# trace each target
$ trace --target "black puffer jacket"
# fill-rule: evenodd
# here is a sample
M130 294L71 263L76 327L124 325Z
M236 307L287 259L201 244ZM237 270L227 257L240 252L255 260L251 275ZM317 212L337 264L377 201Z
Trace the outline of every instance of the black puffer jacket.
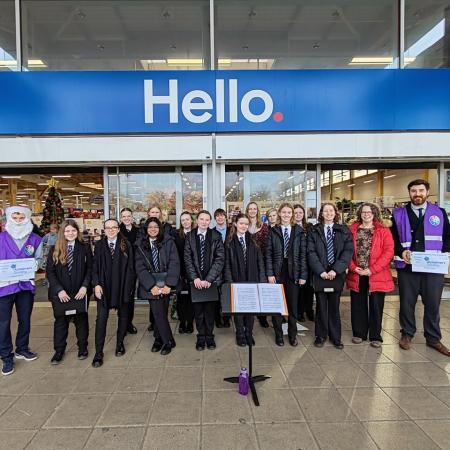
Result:
M326 241L323 224L315 224L308 234L308 262L312 271L315 276L320 276L321 273L333 270L339 275L344 274L349 265L353 255L353 241L351 233L346 225L334 224L333 229L334 237L333 241L334 245L334 262L331 267L328 267L326 245Z
M208 229L205 242L206 246L205 256L207 259L206 267L209 269L203 278L200 268L200 264L197 243L197 227L186 235L184 251L184 259L186 271L186 277L190 282L198 278L205 280L211 283L216 282L218 286L222 283L223 275L222 277L225 261L225 252L220 233L212 229Z
M297 225L292 225L289 243L288 258L288 271L290 279L296 281L300 279L306 280L308 276L308 270L306 258L306 235L302 228ZM266 253L266 276L275 276L278 281L281 277L284 255L284 241L281 225L276 225L270 229L267 242Z
M155 279L152 274L153 270L151 263L151 251L148 243L142 240L136 245L135 256L135 266L136 272L139 282L138 294L140 299L152 299L157 298L152 295L150 291L156 283ZM180 265L178 253L174 239L170 236L165 234L159 250L159 264L160 272L167 272L166 285L170 287L176 287L178 283L180 274Z
M226 258L224 276L225 274L225 281L229 283L238 282L248 282L263 283L267 282L265 271L264 261L261 249L255 242L251 234L248 231L245 235L247 265L245 264L243 250L236 234L231 240L227 239L225 245L225 250Z

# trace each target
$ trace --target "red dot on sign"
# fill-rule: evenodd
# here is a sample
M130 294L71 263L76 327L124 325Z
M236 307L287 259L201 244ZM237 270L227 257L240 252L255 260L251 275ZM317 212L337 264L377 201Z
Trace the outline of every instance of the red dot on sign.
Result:
M280 112L275 112L273 116L274 121L279 122L281 122L283 119L283 114Z

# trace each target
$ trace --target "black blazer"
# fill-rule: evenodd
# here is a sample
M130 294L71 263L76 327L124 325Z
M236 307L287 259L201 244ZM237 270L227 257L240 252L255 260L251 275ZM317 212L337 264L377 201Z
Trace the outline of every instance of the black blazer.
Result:
M225 255L226 257L224 275L225 282L231 283L234 282L249 282L262 283L267 282L265 271L264 260L261 249L255 242L251 234L248 231L245 236L247 264L244 263L244 257L241 243L236 234L230 241L228 238L225 244Z
M220 233L215 230L209 229L207 230L205 243L206 247L206 254L208 271L205 277L203 278L201 273L200 266L199 255L197 249L197 227L186 235L184 254L184 260L186 268L186 276L190 282L198 278L203 279L211 283L216 282L219 286L222 282L222 274L225 263L225 252Z
M324 225L319 223L312 227L312 229L308 234L308 261L311 269L314 275L318 276L322 273L333 269L339 275L344 274L350 263L353 253L353 239L351 233L346 225L336 224L333 225L334 239L334 256L335 260L332 266L328 268L326 244L326 239L324 233Z
M289 278L294 281L301 279L307 280L308 276L308 270L306 256L306 235L303 229L297 225L291 225L291 230L288 253L288 268ZM284 241L281 225L276 225L270 229L267 242L266 253L266 276L275 276L278 281L281 277L284 255Z
M133 245L134 245L138 236L139 230L139 226L138 228L135 224L131 224L133 225L129 231L124 224L120 222L120 231L125 238Z
M69 274L67 265L63 265L59 263L55 264L53 260L54 246L51 247L48 254L46 268L46 277L49 282L49 288L48 295L50 300L56 300L60 291L65 290L70 297L74 297L81 287L86 287L88 299L92 292L91 286L92 266L92 254L90 245L75 241L74 252L74 259L71 274Z
M159 298L152 295L150 291L155 286L156 282L152 274L154 271L151 262L151 251L149 246L149 242L141 241L136 248L135 257L135 262L136 272L139 282L139 289L138 287L139 298L146 299L152 299ZM166 285L170 287L176 287L180 276L180 265L178 253L174 239L170 236L165 234L159 250L159 264L160 272L167 272Z

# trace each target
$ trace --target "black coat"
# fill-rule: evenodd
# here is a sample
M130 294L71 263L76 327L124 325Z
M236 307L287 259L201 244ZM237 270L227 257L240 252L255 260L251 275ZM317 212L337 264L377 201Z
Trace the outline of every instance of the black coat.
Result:
M138 229L136 241L136 245L139 245L141 240L147 238L148 235L147 230L145 227L146 220ZM163 234L166 235L172 236L173 234L174 229L173 228L170 224L166 222L162 222L161 224L162 226Z
M119 234L117 238L115 249L114 258L111 258L111 254L108 245L108 241L106 237L96 242L94 249L94 253L92 277L92 284L94 287L98 285L102 286L103 294L102 300L105 307L118 309L125 303L129 303L134 287L135 276L134 269L134 258L133 249L131 243ZM125 252L120 250L122 240L125 245Z
M222 274L225 262L225 252L220 233L215 230L209 229L207 230L205 243L206 247L206 254L208 271L205 277L202 277L200 266L199 255L197 245L197 227L186 235L184 254L184 260L186 268L186 276L189 281L193 281L197 278L203 279L211 283L216 282L219 286L222 282Z
M91 286L92 268L92 254L90 245L75 240L72 269L69 276L68 266L58 263L55 264L53 260L54 246L51 247L48 254L46 268L46 277L49 282L49 290L48 292L49 300L54 300L58 299L58 293L63 290L72 298L76 295L81 287L86 287L88 299L92 292Z
M154 271L151 262L152 257L149 242L141 241L136 248L135 261L136 272L139 282L138 294L140 299L152 299L159 298L152 295L150 290L155 286L156 282L152 274ZM167 272L166 285L170 287L176 287L178 283L180 274L180 265L178 253L174 239L170 236L165 234L159 250L159 264L160 272Z
M289 278L294 281L301 279L306 280L308 276L308 270L306 258L306 235L303 229L297 225L292 225L289 242L288 259L288 270ZM281 225L276 225L270 229L267 242L266 253L266 276L275 276L278 281L281 277L284 255L284 241Z
M333 270L339 275L344 274L350 263L353 255L353 239L350 231L346 225L336 224L333 225L334 239L333 238L334 248L334 262L331 267L328 267L327 257L326 240L324 233L324 225L319 223L313 226L308 235L308 260L310 268L315 276L320 276L321 273Z
M246 282L265 283L267 280L265 273L264 259L260 247L255 243L251 234L248 231L245 236L247 264L244 263L244 257L242 247L236 234L231 240L227 239L225 246L225 255L226 257L224 275L224 280L229 283L236 282Z
M125 225L122 222L120 225L120 231L125 238L133 245L134 245L138 236L139 231L139 227L133 224L130 230L127 229Z

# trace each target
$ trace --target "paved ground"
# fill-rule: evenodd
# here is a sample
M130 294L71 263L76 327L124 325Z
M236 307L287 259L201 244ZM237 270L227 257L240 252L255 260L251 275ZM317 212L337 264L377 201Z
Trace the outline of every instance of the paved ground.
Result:
M106 347L104 367L97 369L90 367L92 353L87 361L77 361L72 328L70 335L70 350L61 366L51 366L49 362L52 355L52 324L51 309L42 305L34 310L31 345L40 355L38 360L29 363L18 361L14 375L0 378L0 449L7 449L177 449L353 449L425 449L450 448L450 360L425 346L423 337L418 333L412 350L405 352L398 349L398 299L394 296L385 306L383 350L373 349L366 344L354 345L350 343L349 304L345 301L342 306L345 350L339 351L330 346L318 349L312 346L312 332L306 332L298 348L276 348L271 331L255 326L256 346L254 352L258 373L271 375L272 379L258 385L261 407L254 407L250 397L241 397L234 386L222 381L223 377L237 374L241 364L247 364L247 350L235 347L232 330L217 330L217 351L195 352L193 336L176 335L177 346L168 358L150 352L151 340L146 329L147 308L138 306L136 322L139 333L126 339L127 354L119 359L114 356L113 320L109 327L110 339ZM444 342L450 343L450 301L444 301L441 311ZM91 310L91 331L92 337L95 310ZM421 319L422 306L417 311Z

